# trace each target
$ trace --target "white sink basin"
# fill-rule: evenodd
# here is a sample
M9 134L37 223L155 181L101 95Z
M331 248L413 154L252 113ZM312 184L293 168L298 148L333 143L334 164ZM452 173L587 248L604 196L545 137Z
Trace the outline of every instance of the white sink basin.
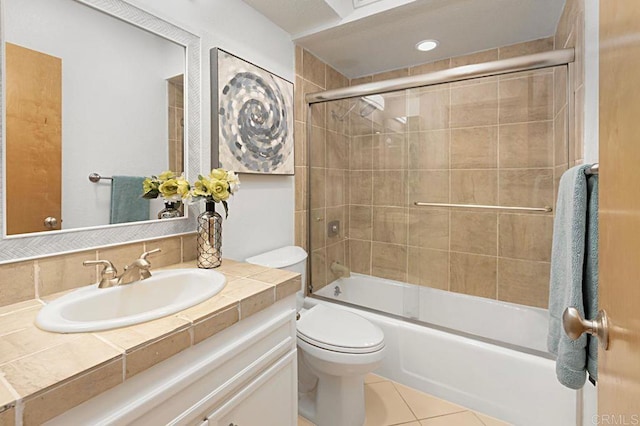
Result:
M44 330L65 333L97 331L132 325L172 314L202 302L220 292L226 286L226 278L220 273L212 270L198 269L176 269L154 272L151 278L126 285L99 289L97 284L81 288L55 300L41 309L36 319L36 325Z

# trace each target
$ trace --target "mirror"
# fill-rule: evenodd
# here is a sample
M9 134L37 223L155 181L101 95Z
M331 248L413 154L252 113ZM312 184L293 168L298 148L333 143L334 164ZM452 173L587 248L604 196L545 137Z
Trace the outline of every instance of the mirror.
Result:
M183 79L185 68L185 47L72 0L5 0L4 7L6 98L5 122L6 130L6 235L46 231L52 229L72 229L156 218L159 207L139 198L142 191L141 178L170 170L182 173L183 121ZM104 178L93 184L88 177L93 172ZM132 188L136 183L140 186L138 192ZM125 179L113 176L137 177Z
M91 172L107 177L121 176L139 178L158 174L167 169L185 173L191 181L199 171L185 170L184 164L200 167L200 37L120 0L0 0L2 33L3 145L5 156L2 167L4 206L1 216L5 231L0 247L0 261L41 255L130 241L194 231L193 219L153 220L163 207L162 200L153 200L146 215L127 219L136 222L112 225L112 179L103 179L93 184L89 179ZM40 229L14 224L32 212ZM43 226L48 216L56 219L47 221L57 231L49 231Z

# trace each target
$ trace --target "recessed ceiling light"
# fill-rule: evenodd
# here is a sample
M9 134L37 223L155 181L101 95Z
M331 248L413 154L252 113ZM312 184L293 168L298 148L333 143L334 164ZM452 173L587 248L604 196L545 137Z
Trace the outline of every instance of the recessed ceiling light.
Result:
M425 40L418 42L415 46L417 50L424 51L429 51L435 49L438 45L439 44L437 40L429 39L430 40Z

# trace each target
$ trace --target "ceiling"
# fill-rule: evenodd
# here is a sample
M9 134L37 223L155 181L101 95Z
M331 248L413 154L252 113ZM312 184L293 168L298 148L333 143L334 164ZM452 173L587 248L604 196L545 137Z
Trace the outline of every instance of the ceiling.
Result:
M493 48L546 37L553 35L566 0L285 0L243 0L290 34L295 42L350 78L396 69ZM422 39L437 39L440 43L438 48L430 52L420 52L413 47Z

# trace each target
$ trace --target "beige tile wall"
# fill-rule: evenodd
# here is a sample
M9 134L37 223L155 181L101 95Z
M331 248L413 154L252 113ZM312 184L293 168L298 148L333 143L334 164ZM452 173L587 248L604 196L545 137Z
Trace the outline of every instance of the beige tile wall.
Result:
M319 288L326 284L331 273L328 258L345 264L346 242L346 232L348 228L349 210L347 200L349 192L348 180L349 150L349 117L345 115L350 104L346 101L336 102L330 105L320 104L313 106L311 112L311 122L308 124L303 94L349 86L349 80L314 56L300 47L296 47L295 118L295 144L296 155L295 184L296 188L295 207L295 244L306 248L307 236L307 221L308 209L311 208L311 261L315 288ZM340 232L335 236L329 237L326 232L328 223L335 220L340 222ZM307 126L311 126L311 134L312 144L306 143ZM307 196L307 183L309 179L312 187L310 205ZM307 161L311 162L310 173L307 167Z
M143 252L157 248L161 248L162 252L148 258L154 267L160 267L195 259L196 255L196 242L195 234L185 235L111 247L101 248L80 252L0 265L0 306L8 305L39 297L45 297L63 291L97 282L99 274L99 267L84 267L81 263L85 260L107 259L111 260L119 271L127 264L139 257Z
M401 93L385 94L385 112L376 111L369 117L361 117L358 104L350 113L347 125L336 120L331 110L348 111L354 101L333 102L322 106L314 114L319 124L312 133L312 197L312 259L314 288L318 289L335 278L329 268L331 262L344 260L354 272L407 281L415 284L541 307L547 306L552 216L547 214L512 214L413 207L414 201L537 206L553 205L558 177L567 167L566 99L557 94L567 88L563 70L544 70L411 90ZM352 85L554 49L555 39L551 37L386 73L351 80ZM327 206L335 206L334 216L344 220L347 226L337 239L330 242L326 235ZM349 144L348 167L344 170L343 147L332 141L331 127ZM297 210L297 244L305 241L304 219ZM309 86L310 80L320 83L320 73L309 71L299 84ZM299 61L303 65L321 67L316 58ZM406 117L406 122L398 121L394 117ZM344 209L338 203L346 197Z
M343 122L334 117L353 106L353 101L334 102L313 108L312 144L305 140L302 93L340 87L347 81L341 76L338 84L328 88L328 74L337 72L298 46L296 52L297 95L296 148L301 155L296 159L296 244L306 244L306 180L311 179L312 192L311 257L315 290L336 278L329 269L331 262L344 260L356 272L409 281L416 284L539 307L547 307L552 214L517 214L414 208L413 201L539 206L554 205L560 176L570 165L581 163L583 154L584 64L584 0L568 0L555 36L350 80L351 85L436 71L454 67L568 47L576 47L574 87L567 88L566 67L429 87L385 96L385 111L396 117L406 117L406 124L375 111L369 118L360 117L357 105ZM345 221L339 237L329 240L325 235L330 205L332 217ZM309 177L305 167L307 145L311 145L312 168ZM348 144L348 162L345 168L343 140ZM569 100L575 102L574 116L569 119Z
M554 104L555 120L554 118L556 132L568 126L563 108L569 108L568 102L573 100L574 110L572 124L568 129L569 141L569 165L580 164L584 161L584 87L584 53L585 49L584 36L585 31L584 0L567 0L555 34L555 48L564 48L573 47L575 51L575 56L573 80L573 86L568 89L570 99L567 99L567 92L563 90L563 76L557 76L555 89L556 97ZM560 171L562 166L557 164Z

